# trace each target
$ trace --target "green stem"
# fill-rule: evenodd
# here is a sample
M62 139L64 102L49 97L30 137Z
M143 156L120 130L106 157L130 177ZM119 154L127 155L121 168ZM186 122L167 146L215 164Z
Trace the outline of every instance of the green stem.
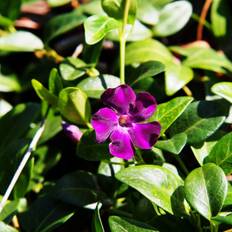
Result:
M184 163L177 154L175 157L181 167L187 177L188 173L189 175L189 172Z
M123 18L122 26L119 34L120 46L120 80L121 84L125 84L125 56L126 38L126 27L128 19L129 10L130 8L131 0L126 0L125 5L124 13Z
M211 221L210 222L210 231L213 232L218 232L218 226L216 225Z

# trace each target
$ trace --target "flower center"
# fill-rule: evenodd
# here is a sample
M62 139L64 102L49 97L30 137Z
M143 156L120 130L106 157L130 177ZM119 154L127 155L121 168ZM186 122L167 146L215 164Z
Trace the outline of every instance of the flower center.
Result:
M130 116L126 115L120 115L119 120L119 125L123 127L127 127L131 126L131 121Z

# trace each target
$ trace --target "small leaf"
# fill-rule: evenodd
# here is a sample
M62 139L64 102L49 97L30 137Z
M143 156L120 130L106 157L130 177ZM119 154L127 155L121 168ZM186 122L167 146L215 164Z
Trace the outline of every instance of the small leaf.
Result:
M0 51L13 52L32 52L36 50L43 49L43 43L38 37L33 34L29 32L23 31L16 31L18 32L14 32L1 37L0 38Z
M159 166L153 165L141 165L139 166L129 167L121 170L116 174L116 178L124 183L125 183L134 188L146 197L152 202L170 213L185 212L183 189L182 188L183 182L181 178L169 170L165 168Z
M56 106L57 104L57 100L58 100L56 96L51 93L38 81L34 79L32 81L32 85L33 87L40 99L47 102L53 106Z
M163 36L161 37L169 36L173 34L174 34L180 30L186 25L190 18L192 14L192 7L190 3L186 1L179 1L171 3L170 3L165 6L160 12L158 23L154 26L154 34L157 36Z
M199 168L193 170L186 178L184 187L187 200L194 209L198 211L201 215L210 220L212 216L216 216L221 209L227 193L227 180L221 168L212 163L210 164L206 164Z
M81 25L83 25L82 24L86 18L87 17L83 15L79 9L72 11L69 13L62 14L55 17L52 17L50 21L49 20L45 27L45 40L48 42L59 36L64 34Z
M221 167L224 171L227 174L231 174L232 170L232 131L221 138L212 149L208 156L205 158L204 163L210 163L208 162L214 163Z
M93 230L91 231L96 232L103 232L105 231L101 220L100 209L102 205L101 203L98 203L96 206L93 218Z
M187 84L189 82L193 79L193 72L190 68L180 64L177 64L171 63L166 65L165 80L165 91L168 96L170 96L174 94Z
M93 15L95 16L91 16L85 20L84 24L85 32L85 37L87 44L89 44L91 45L96 43L103 39L108 32L119 27L119 23L114 19L103 15Z
M149 120L150 121L158 121L161 125L161 134L165 134L164 133L171 125L184 111L187 107L193 100L193 98L191 97L177 97L165 103L159 104L155 113Z
M171 53L169 51L163 44L156 40L147 39L147 40L140 41L129 44L126 48L126 57L125 61L127 65L137 63L143 63L147 61L155 60L164 63L172 61L173 58Z
M48 2L49 6L54 7L59 7L67 4L71 2L71 0L48 0Z
M4 100L5 99L0 99L0 117L4 116L7 112L9 112L12 108L11 104Z
M86 78L80 82L77 86L79 88L84 91L87 95L89 97L99 99L102 94L106 89L110 88L114 88L121 84L119 78L112 75L105 74L97 77L92 77Z
M83 91L78 88L72 87L67 87L60 92L58 100L58 107L62 115L70 121L70 122L80 124L86 124L89 122L91 111L90 104L87 96Z
M172 139L158 141L155 145L155 147L160 148L158 149L164 150L177 155L178 154L179 154L185 145L187 140L187 136L183 133L179 134L177 134L171 138Z
M103 9L107 14L109 16L118 20L123 20L126 3L128 1L122 0L101 0L102 7ZM128 24L133 24L135 19L136 13L136 0L131 0L130 3L128 17Z
M22 89L20 84L15 74L5 75L0 73L0 92L14 92L14 91L18 92Z
M106 143L102 143L98 144L96 141L96 136L94 131L93 130L89 130L85 132L81 138L80 142L78 143L77 150L77 155L83 159L91 161L96 161L110 158L109 153L108 144Z
M58 74L58 70L54 68L53 68L50 73L49 78L49 91L56 96L58 96L60 91L62 90L63 86L63 85L60 75Z
M216 100L214 101L201 101L195 102L190 104L184 112L175 122L171 127L169 131L171 135L175 135L175 134L184 132L187 135L189 144L197 144L202 142L216 131L224 121L226 117L222 116L228 113L222 108L220 108L221 100Z
M154 229L150 226L145 224L138 221L137 221L130 219L120 217L116 216L110 216L109 219L109 223L111 232L157 232L159 231Z
M232 83L230 82L221 82L214 84L211 89L213 93L214 93L229 101L231 104L232 102Z
M232 225L232 214L230 214L226 216L221 216L219 215L215 217L212 218L212 220L225 224L230 225Z
M164 71L165 68L163 64L157 61L150 61L143 63L135 70L137 77L131 84L132 85L136 83L137 82L149 77L152 77Z

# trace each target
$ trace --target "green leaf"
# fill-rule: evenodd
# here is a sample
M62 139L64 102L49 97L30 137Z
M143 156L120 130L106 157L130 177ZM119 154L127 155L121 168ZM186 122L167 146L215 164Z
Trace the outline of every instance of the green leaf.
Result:
M109 16L118 20L123 20L126 3L128 1L122 0L101 0L102 7L103 9L107 14ZM127 23L129 24L133 24L135 20L136 12L136 0L131 0L130 2L130 6L129 10Z
M188 140L187 140L189 144L197 144L203 141L211 135L221 126L225 119L224 115L228 113L224 109L220 108L221 100L216 100L214 101L201 101L195 102L190 104L184 112L175 122L170 129L171 136L179 133L186 133Z
M59 7L67 4L71 2L71 0L48 0L48 2L49 6L54 7Z
M87 43L91 45L96 43L103 39L108 32L119 27L119 22L114 19L107 16L101 15L93 15L95 16L91 16L85 20L84 24L85 34L85 39Z
M158 231L154 229L148 225L145 224L134 220L120 217L116 216L110 216L109 219L109 223L111 232L154 232Z
M103 204L99 203L96 206L94 213L93 220L92 228L93 227L92 231L95 232L103 232L105 231L101 220L100 209L102 205Z
M36 92L36 93L40 99L47 102L53 106L56 106L57 105L57 101L58 101L57 97L51 93L38 81L34 79L33 78L31 82L33 87Z
M152 202L172 214L174 213L181 212L181 213L185 212L184 202L183 187L182 188L183 182L181 178L169 170L165 168L159 166L153 165L142 165L138 166L130 167L124 169L120 171L116 174L116 178L122 182L125 183L134 188L146 197Z
M125 61L127 65L137 63L145 63L143 62L154 60L159 61L162 63L170 62L173 58L171 53L169 51L163 44L156 40L147 39L149 40L145 40L136 42L129 44L126 48L126 57Z
M69 57L63 61L60 65L59 68L62 78L67 81L72 81L78 78L83 76L86 72L87 68L91 67L88 65L83 61L81 59L70 57Z
M4 116L7 112L9 112L12 108L11 104L4 100L5 99L0 99L0 117Z
M56 96L58 96L60 91L62 90L63 86L63 85L60 75L58 74L58 70L55 68L53 68L50 73L49 78L49 91Z
M20 9L22 2L22 0L14 1L16 0L10 0L6 1L0 1L0 15L2 15L13 20L17 19L20 13Z
M211 89L213 93L214 93L229 101L231 104L232 102L232 83L230 82L221 82L214 84Z
M5 75L1 73L0 74L0 92L15 92L13 91L19 92L21 90L21 86L18 80L17 79L15 74Z
M47 195L42 197L41 197L34 201L33 203L29 208L29 210L19 215L19 218L24 231L29 232L46 232L53 231L58 227L63 224L73 216L74 212L74 210L68 205L48 197Z
M14 228L8 225L3 222L0 222L0 231L3 232L17 232L19 231Z
M208 162L214 163L221 167L224 171L226 174L230 174L232 171L232 131L221 138L212 149L211 151L204 161L204 163L210 163Z
M58 107L62 115L71 122L74 123L80 124L84 124L84 125L88 123L90 118L91 112L90 104L87 96L83 91L78 88L73 87L69 87L62 90L59 95L58 102Z
M174 34L180 30L186 25L190 18L192 14L192 7L190 3L186 1L179 1L171 3L170 3L165 6L160 12L158 23L154 26L154 34L157 36L163 36L161 37L169 36L173 34Z
M203 143L203 144L191 146L191 150L192 150L195 157L199 164L202 166L203 164L204 159L208 156L213 147L216 143L216 141L207 141Z
M165 91L168 96L170 96L174 94L182 88L189 82L193 79L193 72L190 68L180 64L171 63L166 65L165 80Z
M186 143L187 139L187 138L186 134L182 133L181 134L177 134L171 138L172 139L158 141L154 146L162 150L167 151L174 154L179 154L184 147Z
M135 70L137 78L130 84L132 85L136 83L137 82L149 77L152 77L164 71L165 68L163 64L157 61L148 61L144 63L143 63Z
M96 141L96 136L94 131L93 130L89 130L85 132L81 138L80 142L78 143L77 150L77 155L83 159L91 161L96 161L110 158L109 154L108 145L107 143L102 143L98 144Z
M221 216L219 215L215 217L212 218L213 220L224 224L232 225L232 214L230 214L226 216Z
M86 78L80 82L80 83L76 86L82 90L86 93L88 97L99 99L102 94L106 89L110 88L114 88L120 85L120 81L118 77L112 76L114 75L103 74L103 75L96 77L92 77Z
M210 164L206 164L199 168L193 170L187 177L185 181L184 187L187 200L194 209L207 219L211 219L212 216L216 216L220 211L222 207L227 194L227 180L221 168L212 163Z
M215 0L212 2L211 13L212 31L216 37L223 37L227 35L225 34L229 34L231 33L231 29L230 27L232 20L231 13L229 8L230 6L228 1L224 0Z
M17 31L0 37L0 51L13 52L32 52L36 50L43 49L43 43L38 37L33 34L29 32L23 31Z
M161 125L161 134L164 134L165 132L180 115L184 112L187 107L193 100L193 98L191 97L177 97L165 103L159 104L157 108L157 110L154 114L149 120L150 121L158 121Z
M45 28L45 40L48 42L55 38L68 32L76 28L82 24L86 18L87 17L83 15L81 11L77 9L78 10L73 10L72 12L63 14L52 18L46 25Z
M187 66L192 68L203 69L212 71L217 72L224 73L226 72L225 69L229 70L231 73L232 69L232 64L224 54L218 53L212 49L210 48L198 48L189 56L188 56L186 60L184 60L183 64Z

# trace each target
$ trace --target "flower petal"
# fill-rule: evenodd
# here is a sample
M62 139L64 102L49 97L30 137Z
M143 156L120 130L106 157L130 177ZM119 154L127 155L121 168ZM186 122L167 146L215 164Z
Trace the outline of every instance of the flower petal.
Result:
M75 125L70 124L66 122L62 122L62 125L63 129L67 135L71 140L75 142L79 142L83 134L77 126Z
M151 149L157 140L159 136L161 128L160 124L157 122L153 122L149 123L139 124L133 123L133 127L129 129L129 133L133 144L137 147L143 149Z
M136 96L133 90L130 86L126 85L121 85L116 88L110 88L106 90L103 94L101 98L104 103L109 106L113 108L122 114L126 114L129 110L130 105L134 104L135 102Z
M118 130L113 131L110 137L111 141L112 141L109 146L110 152L113 156L114 156L128 160L132 158L134 154L133 148L131 143L129 134L126 132L122 130L118 129Z
M145 120L152 116L156 109L157 104L155 99L152 95L147 92L142 92L138 94L137 93L135 104L130 110L130 113L133 117L135 122L140 122Z
M114 128L114 127L118 125L118 117L114 111L108 108L103 108L101 109L93 115L91 122L92 125L95 130L96 134L96 138L97 142L104 142L110 135Z

